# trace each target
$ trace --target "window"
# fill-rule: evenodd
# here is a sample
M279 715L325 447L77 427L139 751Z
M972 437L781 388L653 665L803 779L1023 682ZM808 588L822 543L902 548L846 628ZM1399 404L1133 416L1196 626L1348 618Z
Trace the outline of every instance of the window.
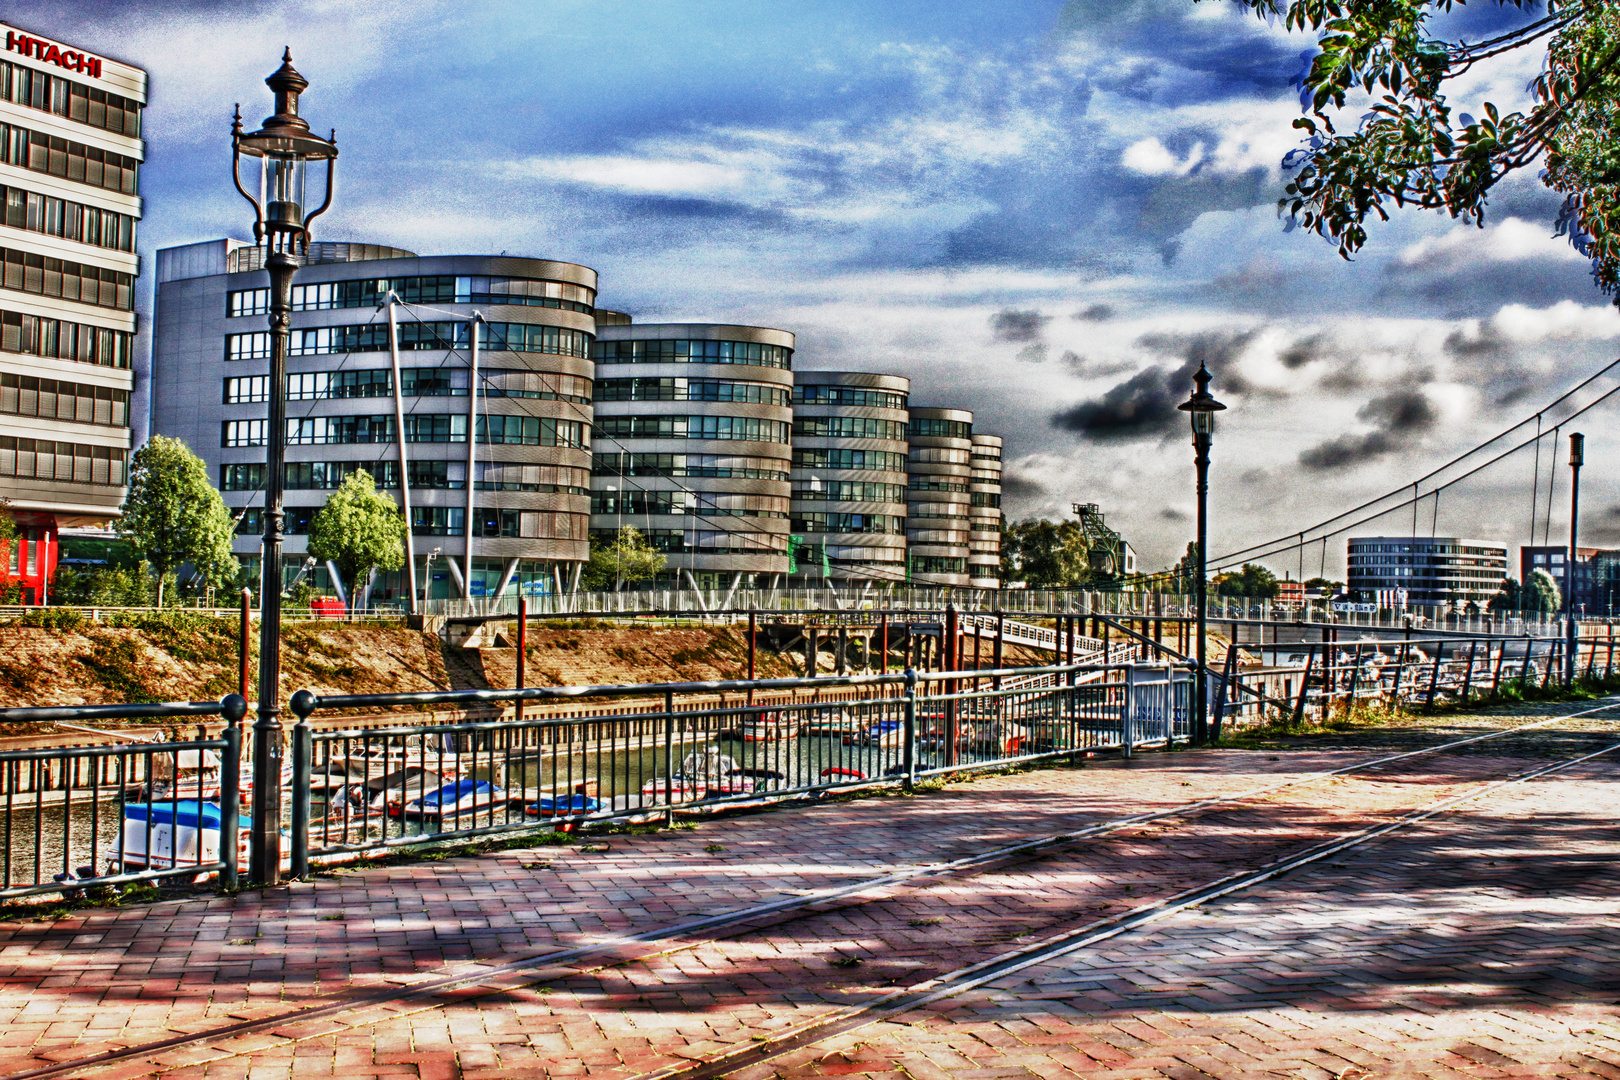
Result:
M888 515L874 515L843 513L809 513L796 515L792 519L792 529L796 532L814 533L901 534L905 531L905 518Z
M940 419L914 418L910 422L910 433L912 437L939 437L966 440L971 438L971 423Z
M456 443L465 442L467 437L466 416L461 414L413 414L405 417L407 443Z
M229 377L224 380L224 404L236 404L263 403L268 401L269 376L248 376L244 377Z
M978 444L972 448L971 455L974 460L981 460L1000 461L1002 457L1002 451L1000 447Z
M1001 504L1001 495L981 492L972 492L970 496L972 506L986 508L999 508Z
M136 159L55 136L48 135L10 124L0 124L0 162L84 183L94 187L134 194L136 190L139 163Z
M412 506L412 533L416 535L439 536L462 536L465 531L465 509L460 508Z
M395 292L404 303L418 304L452 303L544 307L593 314L595 297L592 289L570 283L491 276L427 276L354 280L294 286L291 296L292 311L307 311L378 307L384 304L389 292ZM245 290L229 293L228 310L231 316L266 313L268 309L268 290ZM261 303L264 310L250 310ZM252 294L263 294L262 301Z
M228 293L227 317L266 316L269 312L269 288L232 291Z
M728 478L762 479L784 481L788 480L787 462L779 459L743 456L681 454L601 453L593 456L592 471L598 475Z
M390 414L300 418L291 418L286 421L287 443L293 445L386 443L394 440L394 419Z
M908 484L908 490L913 491L928 491L969 492L968 484L951 481L916 478L912 478Z
M599 437L620 438L677 438L719 440L739 440L789 443L790 428L786 422L749 417L715 416L624 416L599 418L596 424L596 433Z
M11 289L122 310L133 310L135 276L131 274L12 249L0 249L0 257L4 263L3 288Z
M0 186L0 201L4 207L4 223L9 226L60 237L94 246L129 252L135 251L135 217L17 188Z
M476 490L548 492L581 495L588 493L590 470L576 467L553 465L536 465L500 462L477 463Z
M596 388L597 401L679 401L683 400L757 403L788 407L791 401L789 389L771 384L702 379L666 378L599 379Z
M795 418L793 425L794 436L883 439L903 442L907 436L907 426L903 422L864 417L843 416Z
M428 396L433 397L466 396L470 371L465 368L436 367L432 368L401 368L401 393L405 396Z
M332 490L340 487L349 476L364 470L371 477L376 488L397 488L399 475L397 461L380 461L366 462L348 461L344 462L295 462L285 464L284 485L287 490Z
M0 476L121 487L127 483L127 453L125 449L0 435Z
M588 356L591 335L562 327L515 323L482 323L481 348L492 352L503 351L545 353L581 357ZM362 325L293 330L289 342L289 356L321 355L389 350L389 333L386 324ZM461 321L447 322L402 323L399 327L398 343L401 350L470 350L469 323Z
M137 101L76 81L6 61L0 63L0 99L46 111L92 127L138 138L142 106ZM85 62L99 74L100 60L85 56ZM44 44L35 44L33 50L44 52Z
M842 480L825 481L817 479L804 480L794 479L793 484L793 499L799 501L905 502L907 489L904 485Z
M963 574L967 573L966 558L916 555L911 557L911 572L917 574Z
M475 511L476 535L487 537L500 537L546 539L585 540L589 535L589 518L584 514L545 512L498 508L480 508Z
M802 469L823 469L906 472L909 457L905 454L878 451L841 449L811 449L793 450L792 467Z
M485 415L477 418L477 441L482 444L507 444L587 448L587 428L582 422L536 417Z
M59 380L0 372L0 413L127 428L129 420L129 391Z
M226 464L221 466L220 477L220 491L257 491L264 487L265 464L261 463L247 463L245 464Z
M907 408L908 394L899 392L830 385L806 385L795 387L793 393L794 404L888 408L902 410Z
M779 496L676 491L650 491L633 489L617 492L596 492L592 494L591 510L592 514L647 514L787 518L789 514L789 501Z
M227 421L222 424L222 447L266 446L266 420L256 420L245 420Z
M365 369L330 372L299 373L288 376L287 400L305 400L379 397L392 396L392 377L389 369Z
M525 370L494 369L481 372L481 395L487 397L501 397L567 401L579 404L591 404L593 390L591 380L580 376L556 374ZM466 373L462 371L463 387Z
M593 350L593 358L599 363L696 363L752 365L788 369L791 365L792 350L781 346L756 343L717 341L670 340L666 341L623 341L597 342Z
M271 354L271 335L267 331L261 332L226 335L225 361L249 360L268 360Z

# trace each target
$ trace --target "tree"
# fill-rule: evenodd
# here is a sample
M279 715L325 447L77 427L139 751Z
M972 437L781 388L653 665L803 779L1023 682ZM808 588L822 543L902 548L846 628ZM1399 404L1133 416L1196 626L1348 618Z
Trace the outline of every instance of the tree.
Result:
M1336 581L1323 577L1315 577L1303 582L1307 591L1316 590L1330 597L1344 592L1344 583Z
M12 581L10 571L11 554L20 539L21 533L10 511L10 500L0 497L0 602L13 603L20 601L20 585Z
M364 470L356 470L347 477L339 489L332 493L311 521L308 548L310 556L335 564L348 588L348 600L351 611L359 602L364 588L374 570L390 571L400 568L404 561L405 522L402 511L392 498L378 491L370 474Z
M233 521L217 490L210 484L206 466L183 441L159 435L151 438L131 459L128 495L115 531L130 541L150 565L158 579L158 606L164 603L164 579L186 561L194 564L200 576L218 586L237 580L241 569L231 550Z
M1523 609L1523 590L1519 582L1511 577L1506 577L1503 581L1498 592L1489 602L1490 609L1494 611L1518 611Z
M1390 205L1438 209L1483 226L1488 194L1504 177L1540 159L1546 163L1542 183L1565 196L1557 227L1593 264L1594 281L1607 294L1620 287L1620 149L1613 136L1620 118L1620 7L1603 0L1550 0L1543 15L1534 0L1495 0L1498 7L1515 12L1515 27L1482 41L1443 40L1431 35L1431 20L1464 5L1465 0L1238 0L1264 18L1280 17L1288 28L1317 31L1319 50L1302 78L1301 101L1311 114L1294 120L1306 144L1285 157L1283 167L1297 170L1279 205L1294 221L1334 242L1347 259L1365 243L1369 218L1388 219ZM1531 84L1530 109L1505 113L1485 102L1479 118L1453 111L1446 92L1483 60L1518 50L1546 48L1539 74ZM1352 131L1336 129L1333 115L1350 106L1358 118ZM1372 96L1371 108L1348 98L1355 92Z
M1555 614L1562 609L1562 601L1561 592L1555 579L1546 569L1536 568L1531 573L1522 594L1523 609Z
M1240 571L1220 574L1215 577L1216 592L1220 595L1266 598L1275 597L1279 591L1278 580L1270 570L1258 564L1245 563Z
M635 527L623 526L612 543L600 544L593 539L590 557L581 575L587 589L598 591L651 579L664 569L666 561L663 555L652 548L644 536Z
M1089 563L1083 534L1077 523L1069 521L1058 522L1030 519L1006 527L1003 550L1004 565L1010 563L1016 576L1011 580L1022 580L1032 588L1060 588L1082 584L1087 580Z

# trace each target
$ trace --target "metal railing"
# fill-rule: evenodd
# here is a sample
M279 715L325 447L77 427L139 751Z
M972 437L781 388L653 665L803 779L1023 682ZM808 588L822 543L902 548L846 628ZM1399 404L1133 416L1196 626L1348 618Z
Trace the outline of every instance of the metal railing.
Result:
M1075 666L766 680L370 695L318 696L306 690L293 696L291 873L302 877L313 863L392 846L546 826L567 829L589 821L662 818L876 784L910 784L930 774L1026 762L1093 749L1122 748L1189 738L1190 676L1170 665ZM631 717L610 714L320 731L310 719L322 711L400 707L506 705L584 698L600 701L657 695L664 709ZM770 692L812 695L767 705L714 703L715 695ZM832 688L855 689L859 696L831 703L813 696ZM1055 684L1009 683L1049 675Z
M241 736L238 725L248 706L238 694L217 702L0 709L0 722L94 723L98 721L225 718L221 736L139 741L127 732L100 732L122 741L105 745L9 750L0 756L0 899L101 886L216 875L227 889L237 887L239 816L221 809L239 805Z
M1215 699L1213 713L1218 733L1222 718L1259 720L1271 716L1323 719L1359 705L1428 708L1563 684L1564 641L1560 639L1435 637L1429 638L1232 645L1218 675L1212 671ZM1615 675L1615 638L1582 638L1577 640L1574 670L1578 679L1606 681Z

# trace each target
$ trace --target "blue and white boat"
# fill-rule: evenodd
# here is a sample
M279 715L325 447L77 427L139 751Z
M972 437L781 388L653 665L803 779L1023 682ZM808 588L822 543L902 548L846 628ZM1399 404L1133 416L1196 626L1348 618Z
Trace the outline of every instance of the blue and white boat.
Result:
M222 811L218 804L189 799L125 804L121 835L110 856L109 873L116 874L184 868L189 865L207 865L221 860L220 845ZM238 866L247 866L250 817L238 813ZM282 831L283 868L290 866L290 835Z
M582 794L557 796L543 796L526 808L528 814L538 816L567 816L599 812L604 806L602 800Z
M488 809L506 804L507 798L505 791L488 781L464 778L445 785L419 798L405 803L402 809L406 817L442 817Z

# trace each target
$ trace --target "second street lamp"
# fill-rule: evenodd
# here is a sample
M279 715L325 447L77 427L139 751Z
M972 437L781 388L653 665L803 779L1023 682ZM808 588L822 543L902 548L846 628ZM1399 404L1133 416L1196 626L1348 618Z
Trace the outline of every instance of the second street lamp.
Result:
M1208 471L1216 412L1227 408L1209 393L1208 385L1213 377L1202 364L1194 375L1195 389L1188 401L1177 408L1190 414L1197 475L1196 601L1196 670L1194 674L1195 702L1193 740L1196 745L1206 745L1209 735L1208 721L1207 640L1207 513Z
M285 409L286 367L290 330L292 280L301 258L307 256L311 222L330 206L337 149L334 139L321 139L298 114L299 97L309 84L292 66L288 49L281 67L265 80L274 94L274 112L257 132L243 133L239 106L232 125L233 183L255 210L254 239L265 248L264 264L270 276L269 307L270 353L266 441L265 522L261 555L261 622L257 714L253 729L252 811L249 842L249 881L276 884L280 874L281 769L283 754L279 699L284 474L286 437ZM327 164L324 198L318 209L305 213L306 171L311 160ZM260 158L257 198L242 184L241 157Z

